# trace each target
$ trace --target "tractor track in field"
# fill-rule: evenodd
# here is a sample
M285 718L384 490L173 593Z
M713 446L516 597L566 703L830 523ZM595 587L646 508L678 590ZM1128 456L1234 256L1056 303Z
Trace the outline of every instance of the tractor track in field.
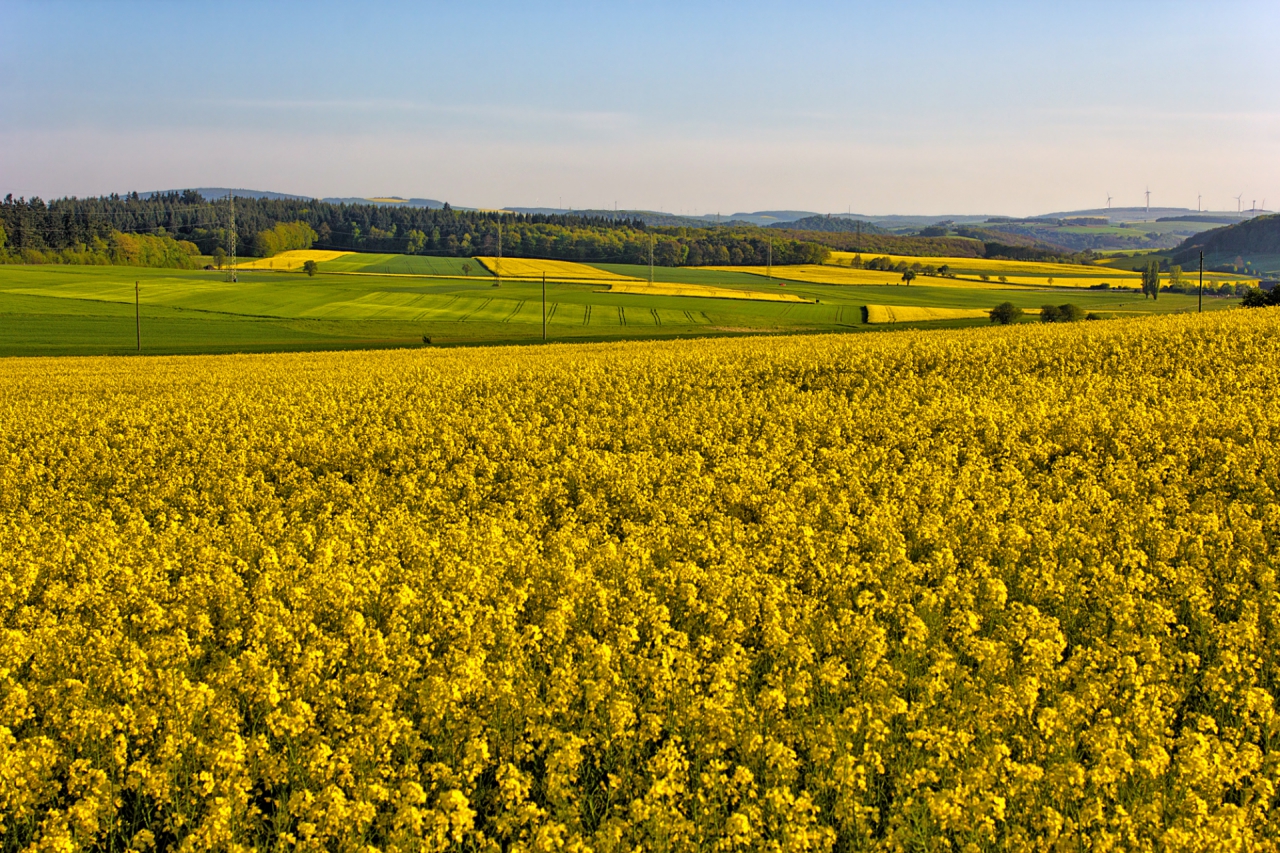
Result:
M429 316L437 318L443 318L450 313L450 308L458 301L459 297L455 295L450 297L442 304L435 306L428 306L425 310L429 312Z
M505 323L510 323L523 309L526 303L526 300L520 300L513 309L502 322Z
M478 306L474 308L461 318L460 322L466 322L470 321L471 317L478 313L484 311L493 302L493 298L487 298Z
M592 309L592 306L589 304L584 305L584 310L582 324L584 326L590 325Z
M552 303L551 306L546 315L546 322L550 323L556 314L559 307L559 303Z
M627 326L627 323L625 315L625 309L621 306L617 307L619 322L620 326L625 327Z
M653 308L648 309L654 320L655 325L659 326L659 327L663 325L662 321L657 309Z

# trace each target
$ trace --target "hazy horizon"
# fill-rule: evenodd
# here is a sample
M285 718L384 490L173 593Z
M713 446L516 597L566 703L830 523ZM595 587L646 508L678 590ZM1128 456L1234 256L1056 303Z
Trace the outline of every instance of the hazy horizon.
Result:
M13 84L0 91L0 193L48 197L225 185L321 197L387 195L434 198L465 206L652 209L691 215L785 209L877 215L983 213L1014 216L1106 207L1142 207L1148 186L1153 206L1224 211L1280 202L1280 80L1268 36L1279 30L1280 8L1268 3L1081 3L1043 8L1011 3L793 4L660 3L618 9L570 2L538 7L500 3L449 6L391 3L357 7L329 3L225 4L198 19L155 3L8 0L0 45L0 70Z

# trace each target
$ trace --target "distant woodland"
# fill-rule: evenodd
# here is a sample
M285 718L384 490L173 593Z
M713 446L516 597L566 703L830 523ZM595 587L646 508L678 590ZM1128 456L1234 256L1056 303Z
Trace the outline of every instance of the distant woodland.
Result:
M815 263L824 260L829 249L819 243L751 227L719 228L651 228L633 219L539 214L504 214L471 210L410 208L281 199L235 199L235 247L239 256L266 257L288 249L312 248L468 257L497 254L500 228L504 256L648 264L651 250L655 265L765 264L772 244L772 261L778 264ZM88 199L5 199L0 205L0 250L7 261L34 263L135 263L162 266L194 266L197 257L231 252L231 205L226 199L209 201L192 191L144 197L135 194Z
M824 262L832 250L894 255L1083 260L1025 237L989 231L963 231L957 236L897 236L849 219L819 217L795 223L804 227L763 227L741 224L701 227L655 227L633 218L598 215L516 214L486 211L321 202L292 199L235 199L233 240L231 203L226 199L207 200L194 190L142 197L137 193L86 199L15 199L10 194L0 204L0 261L30 263L128 264L190 268L235 249L238 256L267 257L290 249L309 248L464 257L498 254L500 235L502 255L593 262L645 264L651 260L661 266L796 264Z
M1280 215L1274 214L1256 217L1230 226L1209 230L1186 240L1173 252L1173 261L1182 264L1195 264L1198 260L1199 252L1203 251L1212 267L1233 269L1244 264L1231 262L1235 256L1264 255L1280 255Z

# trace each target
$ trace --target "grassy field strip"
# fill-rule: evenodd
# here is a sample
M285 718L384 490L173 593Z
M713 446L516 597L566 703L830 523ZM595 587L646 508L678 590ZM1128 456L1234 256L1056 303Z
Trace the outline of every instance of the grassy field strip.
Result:
M904 262L909 266L918 263L937 267L948 266L951 273L963 276L976 276L985 274L993 278L1004 275L1014 283L1045 285L1053 278L1053 286L1072 287L1085 287L1106 281L1116 286L1140 286L1142 273L1128 269L1120 269L1111 265L1117 259L1109 259L1097 265L1087 265L992 259L935 257L918 257L867 253L831 252L831 263L835 265L849 264L859 253L865 262L875 257L888 257L892 263ZM1206 272L1205 282L1254 281L1256 277L1241 274ZM1184 270L1188 278L1194 275L1192 271ZM780 268L775 267L775 276Z
M921 257L879 254L874 253L831 252L831 264L849 264L859 254L865 262L877 257L887 257L892 263L905 262L908 266L918 263L940 267L946 265L955 273L984 273L992 275L1040 275L1048 277L1094 276L1098 274L1088 266L1074 264L954 257ZM1116 276L1128 276L1140 279L1139 274L1128 271L1118 271Z
M325 270L325 275L344 276L363 276L383 278L400 278L457 281L468 281L475 282L479 280L489 285L491 277L486 273L482 279L478 276L473 276L462 274L453 274L401 273Z
M772 277L775 281L782 280L801 283L852 286L894 286L902 284L900 272L859 269L829 265L772 266ZM956 279L940 277L929 277L928 282L935 287L970 288L977 286L986 289L1002 287L1000 283L984 282L974 279ZM725 273L732 271L743 271L763 278L768 274L768 268L761 266L741 267L705 267L696 269Z
M519 281L541 281L543 275L550 281L593 283L608 283L616 281L638 281L639 279L606 271L594 266L572 262L534 259L502 258L479 256L474 259L484 266L488 271L505 279Z
M267 270L284 271L301 270L307 261L314 261L318 264L333 261L341 257L355 253L340 251L312 250L290 250L271 257L241 262L236 264L236 270Z
M1011 274L1003 274L1005 281L985 282L971 274L961 274L955 281L963 282L969 286L998 286L1043 288L1047 287L1076 288L1086 288L1108 285L1115 287L1140 287L1140 279L1136 280L1130 276L1107 273L1084 276L1042 276ZM922 276L917 281L926 278L931 282L948 280Z
M442 257L392 254L363 253L348 255L320 265L320 272L347 273L356 272L369 274L435 276L489 279L491 274L481 264L469 258Z
M612 284L607 292L636 295L690 297L776 302L788 302L811 303L815 301L796 294L764 291L741 290L703 285L670 283L651 284L644 282Z
M939 320L974 319L985 319L990 315L986 310L977 309L921 307L922 306L900 306L866 305L868 324L885 324Z

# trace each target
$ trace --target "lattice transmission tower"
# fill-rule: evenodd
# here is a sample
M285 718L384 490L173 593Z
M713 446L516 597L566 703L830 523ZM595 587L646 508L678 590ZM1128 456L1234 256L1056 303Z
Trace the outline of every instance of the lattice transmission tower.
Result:
M228 195L230 214L229 241L229 264L227 281L232 282L237 282L236 260L237 236L235 221L234 194L230 191Z

